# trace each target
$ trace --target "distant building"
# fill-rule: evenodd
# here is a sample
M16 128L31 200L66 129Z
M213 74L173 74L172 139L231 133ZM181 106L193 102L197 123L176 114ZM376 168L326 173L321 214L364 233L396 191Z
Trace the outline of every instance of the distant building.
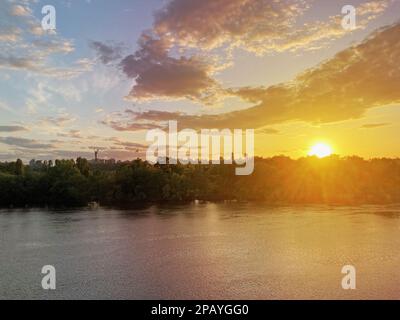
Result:
M94 153L95 157L95 159L94 160L90 160L89 163L94 164L100 164L113 165L117 162L116 161L115 159L100 159L99 156L99 149L96 149Z

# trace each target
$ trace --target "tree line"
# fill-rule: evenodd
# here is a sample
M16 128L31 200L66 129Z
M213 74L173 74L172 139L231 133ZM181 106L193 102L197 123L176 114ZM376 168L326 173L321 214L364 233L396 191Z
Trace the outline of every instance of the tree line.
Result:
M79 158L75 160L31 161L31 165L24 165L21 160L0 164L0 207L35 207L51 206L74 207L85 206L91 202L97 202L102 205L121 206L147 203L186 202L195 200L214 201L261 201L272 204L375 204L396 203L400 202L400 159L376 159L366 160L359 157L340 158L336 155L321 159L313 157L300 158L296 160L282 156L268 158L255 158L255 172L249 176L235 176L236 165L162 165L158 164L152 165L140 159L128 162L106 163L98 163Z

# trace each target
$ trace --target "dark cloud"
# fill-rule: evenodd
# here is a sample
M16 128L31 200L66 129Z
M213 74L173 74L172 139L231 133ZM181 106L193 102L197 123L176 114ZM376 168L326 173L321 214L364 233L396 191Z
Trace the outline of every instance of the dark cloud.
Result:
M14 132L23 131L27 131L27 129L21 126L0 126L0 132Z
M12 137L0 137L0 143L13 146L29 149L49 149L55 147L51 144L41 143L35 140L25 139L26 138Z
M366 129L371 129L381 127L390 125L390 123L373 123L371 124L365 124L360 127Z
M101 121L101 123L110 127L117 131L138 131L155 129L162 128L163 126L154 122L147 121L141 122L135 121L131 121L131 117L127 118L126 115L116 114L117 115L113 115L109 116L106 120Z
M57 136L62 137L72 138L77 139L81 139L82 137L81 132L78 130L70 130L69 132L65 133L58 133Z
M46 117L42 119L41 120L42 123L56 126L62 126L66 124L67 123L75 121L75 118L67 114L62 115L54 117Z
M197 57L187 57L181 56L177 58L168 56L169 42L160 39L156 39L151 35L143 34L139 42L140 49L134 54L125 57L120 64L123 71L128 77L134 79L135 83L128 97L134 99L152 99L161 97L168 99L175 99L186 98L192 100L200 100L206 103L210 99L217 94L219 87L216 81L211 78L213 70L211 66L201 59Z
M121 44L111 43L105 43L98 41L93 41L89 43L90 47L96 51L97 56L103 64L108 64L121 58L122 58L122 53L125 47Z
M27 70L29 71L38 72L40 68L38 67L38 63L42 63L41 59L40 58L28 57L20 57L9 55L0 55L0 68L19 69Z
M139 112L131 110L132 109L128 109L124 111L127 114L137 121L143 121L141 120L150 121L167 121L179 118L179 117L184 116L184 113L178 112L171 112L161 111L151 110L143 112Z
M113 137L106 140L112 142L113 142L116 147L117 145L120 149L122 147L126 149L130 149L134 150L141 149L147 149L148 147L149 146L140 143L134 142L124 141L117 137Z

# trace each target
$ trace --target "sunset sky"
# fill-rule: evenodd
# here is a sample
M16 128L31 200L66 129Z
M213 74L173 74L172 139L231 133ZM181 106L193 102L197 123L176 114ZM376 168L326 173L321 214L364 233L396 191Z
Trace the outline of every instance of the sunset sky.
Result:
M400 0L355 1L307 0L138 0L134 1L84 0L35 1L31 0L0 0L0 160L74 158L81 156L93 159L93 150L98 147L103 158L132 159L144 153L146 130L161 127L169 120L177 120L181 128L252 128L256 129L255 154L261 156L286 155L295 158L305 156L313 143L324 142L332 146L334 152L343 156L356 155L367 157L400 157L399 133L400 129ZM41 7L51 4L55 6L57 15L57 32L46 32L41 27ZM357 30L348 31L341 27L341 8L349 3L357 8Z

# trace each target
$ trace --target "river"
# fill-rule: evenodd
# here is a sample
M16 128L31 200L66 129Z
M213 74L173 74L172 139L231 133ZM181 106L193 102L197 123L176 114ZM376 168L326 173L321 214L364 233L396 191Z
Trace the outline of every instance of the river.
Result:
M400 299L400 206L369 206L347 207L322 206L276 207L257 204L225 203L217 204L206 203L174 206L152 206L144 209L122 210L104 208L81 210L0 210L0 299L384 299ZM341 281L344 276L341 272L343 265L353 265L356 269L357 290L342 290ZM43 290L41 284L42 277L41 270L44 265L53 265L56 270L56 291Z

